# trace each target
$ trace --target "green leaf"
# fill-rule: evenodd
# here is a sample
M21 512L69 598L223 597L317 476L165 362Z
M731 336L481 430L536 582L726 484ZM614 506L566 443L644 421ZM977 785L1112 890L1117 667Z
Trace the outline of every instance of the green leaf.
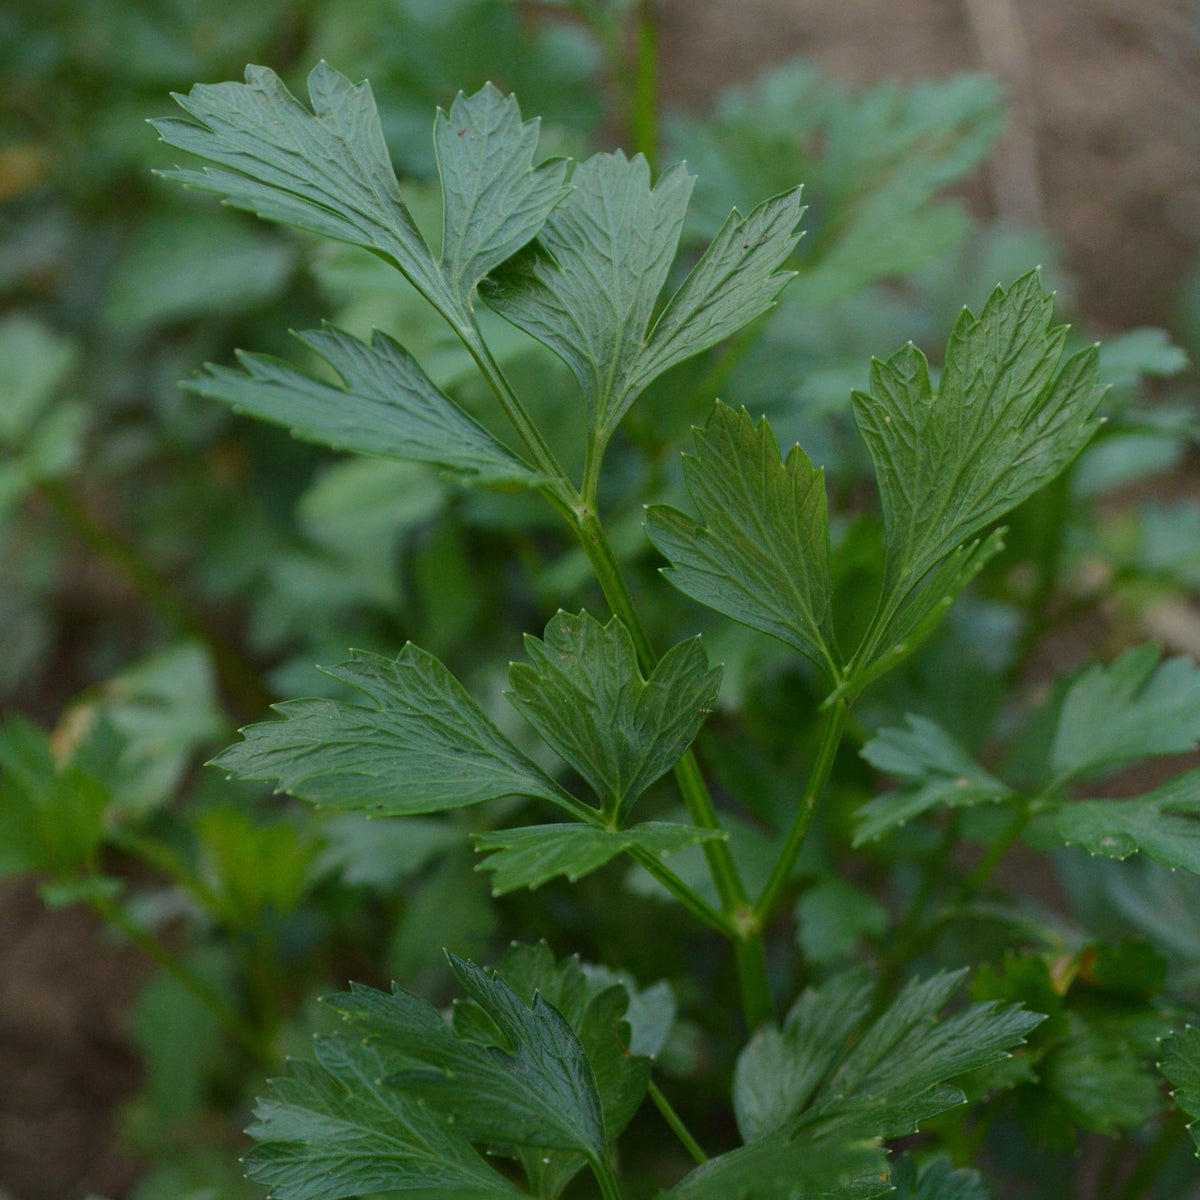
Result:
M340 450L377 457L416 460L452 470L475 482L537 485L542 478L434 385L407 351L388 335L376 330L369 344L328 324L323 329L295 335L334 369L343 381L340 387L270 356L238 352L242 371L211 364L185 386L193 393L233 405L235 410L289 428L296 437Z
M905 1156L896 1160L893 1166L891 1181L894 1188L893 1200L990 1200L992 1191L976 1171L967 1169L955 1170L947 1157L938 1157L925 1164L919 1172L912 1159Z
M1163 1042L1163 1057L1160 1067L1161 1072L1174 1087L1172 1096L1178 1108L1189 1117L1200 1118L1200 1029L1189 1025L1181 1031L1174 1033ZM1200 1121L1194 1120L1187 1125L1200 1157Z
M493 275L481 290L490 306L559 354L580 382L594 438L603 446L635 400L655 378L674 365L709 348L769 309L792 273L779 270L798 241L799 189L765 202L744 219L735 211L652 327L651 317L675 254L693 181L680 164L664 174L652 190L648 165L640 154L628 161L621 153L595 155L574 170L571 195L548 219L536 243Z
M439 660L409 642L395 660L357 651L349 662L325 672L332 678L364 693L374 705L315 699L293 700L274 706L284 719L252 725L242 731L245 738L212 761L237 779L278 781L278 789L326 807L369 809L379 815L427 813L514 795L545 799L578 816L582 807L504 737Z
M482 278L525 246L542 228L552 210L570 193L564 183L568 162L553 158L533 168L538 139L538 120L523 122L515 96L506 96L489 83L468 99L460 91L448 115L438 109L434 134L443 203L441 267L448 286L463 307L470 307L471 293Z
M938 806L963 807L1002 799L1012 794L1008 786L985 771L954 739L935 723L921 716L908 714L905 725L882 730L860 752L870 764L906 785L862 805L856 812L855 847L871 841Z
M385 1191L427 1189L429 1193L471 1200L513 1197L524 1194L489 1166L458 1132L433 1111L384 1081L397 1062L386 1045L361 1043L342 1037L315 1038L316 1062L290 1060L288 1076L270 1081L268 1097L259 1100L255 1110L258 1121L246 1131L259 1143L244 1159L248 1177L269 1187L276 1200L334 1200Z
M49 739L37 725L16 714L0 724L0 874L43 872L65 882L91 867L104 838L104 814L113 800L107 787L70 762L57 761Z
M740 1134L745 1142L754 1142L786 1127L812 1100L851 1037L870 1010L873 988L867 973L855 970L836 975L818 988L807 988L788 1012L782 1027L763 1025L738 1056L733 1083L733 1104Z
M625 1129L644 1099L649 1078L650 1056L662 1047L674 1016L674 1000L665 982L641 992L628 977L580 962L576 955L557 963L544 941L534 945L512 944L498 968L499 973L527 1005L538 995L564 1017L580 1039L594 1071L604 1113L606 1135L611 1142ZM518 1153L535 1194L550 1200L557 1196L585 1162L581 1154L544 1147L524 1148ZM455 1028L489 1045L499 1044L499 1033L478 1007L468 1002L454 1006Z
M522 888L536 889L558 875L564 875L572 883L598 869L622 852L637 847L655 854L669 854L696 843L720 839L725 836L721 831L661 822L647 822L619 830L609 830L592 825L565 823L501 830L473 835L477 850L488 855L479 865L479 869L493 872L492 893L498 896Z
M521 124L515 98L503 98L490 84L470 98L459 97L448 116L440 115L434 137L443 181L444 250L441 262L434 259L401 197L369 84L355 85L321 61L307 78L312 112L293 97L271 69L247 66L245 83L197 84L187 96L174 96L191 120L169 118L152 122L164 142L217 164L199 171L175 170L163 174L187 185L224 195L226 203L316 234L362 247L393 263L448 320L462 328L470 323L470 292L482 274L533 237L551 209L562 198L565 163L548 163L532 169L537 124Z
M925 981L911 980L888 1008L853 1040L852 1035L869 1009L874 988L863 972L852 970L805 992L792 1008L782 1030L764 1025L741 1053L735 1074L734 1104L742 1134L748 1141L778 1132L794 1134L818 1122L831 1121L842 1131L872 1138L899 1137L916 1131L920 1122L965 1101L965 1095L948 1081L1006 1057L1043 1018L1016 1005L972 1004L938 1021L937 1014L960 985L965 972L941 973Z
M680 164L669 170L650 188L650 169L640 153L629 161L621 152L594 155L578 166L571 177L572 193L547 221L535 244L492 276L480 291L490 307L555 351L572 370L582 390L592 430L610 434L646 383L633 391L633 382L657 299L674 258L694 180Z
M0 322L0 375L5 381L4 403L0 408L0 442L10 448L24 441L73 371L79 351L74 342L23 313L11 313Z
M1051 327L1053 297L1044 294L1037 271L993 292L978 319L965 309L951 335L937 392L932 391L926 359L911 343L885 361L873 361L870 393L854 392L854 415L874 462L882 499L888 545L888 578L897 594L905 594L943 558L1053 478L1080 452L1098 425L1093 415L1102 394L1097 382L1097 352L1093 346L1061 363L1066 326Z
M735 620L781 639L836 676L830 603L828 522L823 470L814 468L798 445L781 461L776 438L764 418L756 427L744 409L738 413L718 401L704 429L695 431L697 456L684 456L684 477L701 519L699 523L673 508L658 505L647 510L647 535L673 565L663 573L685 594Z
M1055 817L1055 830L1066 844L1084 846L1090 853L1123 860L1138 851L1172 869L1181 867L1195 874L1200 874L1200 773L1199 769L1188 772L1147 794L1130 800L1092 800L1068 801Z
M396 987L391 995L363 987L327 1000L359 1033L394 1054L403 1065L389 1077L388 1083L413 1101L437 1110L467 1138L497 1145L547 1147L580 1152L592 1163L600 1162L606 1147L604 1118L595 1076L582 1044L562 1015L537 994L528 1006L502 978L448 954L452 970L468 999L474 1002L499 1032L504 1046L481 1044L458 1035L430 1004Z
M1141 758L1191 751L1200 741L1200 668L1183 655L1160 663L1161 647L1148 643L1125 652L1108 667L1098 664L1084 671L1069 688L1064 699L1049 761L1056 787L1078 777L1110 771Z
M544 641L527 634L524 641L530 664L511 664L509 699L565 761L575 768L595 791L604 812L623 819L646 788L673 767L693 740L716 703L722 668L711 668L698 637L675 645L661 658L648 681L641 676L632 639L624 624L615 616L604 626L584 611L574 616L561 611L547 625Z
M656 1200L868 1200L891 1192L884 1154L872 1143L811 1135L792 1140L778 1134L713 1158L693 1170L675 1187L659 1194Z

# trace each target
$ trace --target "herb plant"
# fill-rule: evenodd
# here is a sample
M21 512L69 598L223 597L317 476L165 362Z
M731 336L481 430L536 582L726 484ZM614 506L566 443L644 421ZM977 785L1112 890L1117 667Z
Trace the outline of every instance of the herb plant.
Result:
M653 1077L676 1014L669 990L635 985L619 956L599 967L518 944L491 970L446 952L459 995L449 1016L406 989L357 986L325 1002L344 1021L260 1099L247 1172L284 1200L321 1200L392 1191L467 1197L560 1196L585 1168L605 1199L651 1191L680 1200L987 1196L970 1162L992 1123L1012 1112L1045 1139L1069 1145L1077 1128L1115 1135L1152 1119L1162 1105L1151 1062L1172 1022L1163 1068L1182 1111L1195 1114L1194 1043L1162 989L1161 959L1141 943L1095 948L1063 934L1053 955L1043 932L981 970L913 971L948 925L969 919L1001 857L1021 838L1200 872L1193 822L1200 805L1200 778L1188 772L1132 799L1078 799L1076 788L1145 758L1189 751L1200 742L1200 671L1148 644L1065 682L994 768L929 716L866 732L854 706L934 637L962 592L1004 552L1004 518L1068 470L1097 432L1103 391L1097 346L1072 347L1035 270L993 291L977 315L964 309L935 372L912 342L871 366L868 388L853 393L853 416L874 469L883 524L876 543L828 506L826 477L798 445L782 456L772 426L716 399L682 461L683 490L648 490L645 530L679 593L803 657L812 710L795 716L798 731L816 721L806 779L788 781L788 821L771 837L716 804L705 765L705 722L719 705L722 676L699 637L678 637L660 654L647 617L666 602L639 595L601 513L607 451L638 401L670 370L755 326L788 285L803 214L798 186L726 218L682 279L674 267L694 180L682 165L654 174L643 155L537 160L538 127L492 85L438 113L433 135L442 200L440 249L421 232L397 183L371 93L322 63L308 77L309 109L268 68L178 97L186 117L154 122L162 140L210 164L167 174L261 217L361 248L397 269L463 344L498 408L473 412L437 385L403 344L382 331L365 341L330 324L297 336L320 363L242 353L240 368L210 366L188 388L332 449L434 465L458 486L539 495L582 548L609 612L556 612L511 667L508 699L524 728L472 695L435 655L410 643L394 655L360 652L327 673L338 689L325 698L288 701L215 760L225 772L328 808L405 821L482 805L473 839L496 896L584 878L623 856L729 948L743 1013L743 1044L728 1072L740 1146L702 1147ZM894 917L849 880L798 872L847 736L896 788L853 804L851 840L867 856L911 822L943 830ZM559 445L510 381L484 331L487 310L555 353L575 378L583 405L582 448ZM631 1161L620 1140L648 1094L697 1166L678 1180ZM952 857L963 832L986 847L977 865L960 875ZM889 1158L886 1143L921 1131L920 1155ZM791 902L800 926L793 951L779 938ZM668 772L684 808L662 811ZM865 966L848 963L865 935L874 947ZM1123 1072L1131 1082L1121 1097L1098 1094ZM726 728L714 754L728 762Z

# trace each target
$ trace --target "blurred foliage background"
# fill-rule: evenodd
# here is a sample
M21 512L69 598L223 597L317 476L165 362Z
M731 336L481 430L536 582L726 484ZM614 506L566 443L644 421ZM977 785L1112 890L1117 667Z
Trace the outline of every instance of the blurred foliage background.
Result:
M244 347L295 358L294 330L328 318L359 335L385 328L414 352L438 384L487 421L496 417L467 357L399 276L367 257L257 222L155 178L176 161L145 124L194 82L239 77L247 61L273 66L297 89L317 58L371 81L406 198L426 229L439 222L430 131L434 109L491 78L543 119L543 150L577 157L621 143L666 164L685 157L699 178L684 242L692 259L728 213L802 181L809 207L794 281L777 309L743 336L661 379L628 418L602 484L611 527L659 640L701 630L727 677L701 750L716 779L744 802L736 848L752 887L811 747L813 682L802 665L757 634L724 625L661 586L639 523L644 502L682 498L677 456L716 395L770 416L777 433L826 465L839 512L860 514L835 531L842 623L853 628L879 536L847 403L870 363L907 339L940 347L960 307L1040 262L1080 340L1105 333L1106 431L1068 476L1015 515L1010 547L932 645L863 707L864 729L921 710L976 748L1014 726L1014 701L1046 699L1049 675L1151 635L1193 655L1200 649L1200 491L1196 471L1200 416L1184 349L1200 345L1200 274L1188 273L1200 211L1195 171L1161 164L1163 244L1113 280L1112 255L1049 231L1081 198L1063 199L1054 123L1092 97L1055 90L1051 17L1039 13L1008 55L986 22L1006 5L868 5L901 47L932 43L928 56L892 54L877 28L845 59L859 15L837 27L833 5L405 0L41 0L0 6L0 864L9 879L0 893L0 1188L23 1200L105 1193L142 1199L258 1196L236 1168L249 1099L272 1063L314 1028L313 997L351 977L438 993L445 985L440 946L486 959L513 935L676 983L685 1013L663 1064L669 1074L710 1080L728 1067L738 1033L700 991L731 998L720 954L677 913L615 867L581 884L493 901L463 835L479 814L370 827L356 817L321 818L199 767L272 700L330 690L313 664L341 662L350 646L394 654L408 638L441 656L513 737L524 736L501 700L506 664L559 606L604 609L584 561L528 496L459 491L422 466L340 458L182 392L178 381ZM1063 858L1058 878L1025 898L1071 947L1093 935L1138 935L1171 959L1170 986L1186 999L1200 983L1200 891L1156 869ZM801 869L830 940L803 948L813 964L840 961L889 927L877 898L911 886L911 860L933 852L923 831L858 855L848 884L849 813L874 787L868 767L852 758ZM493 347L567 457L580 442L579 406L563 365L493 318ZM1104 47L1133 64L1156 52L1181 79L1200 53L1195 5L1149 5L1143 20L1103 26ZM1121 1118L1072 1111L1049 1151L1013 1134L1003 1168L1017 1178L1065 1179L1073 1140L1146 1123L1136 1104ZM1141 154L1195 144L1195 94L1182 94L1179 131L1109 128ZM956 931L969 959L999 955L1028 935L982 923ZM836 73L795 58L761 71L745 49L750 27L760 60L775 63L792 44L826 54ZM722 1103L702 1081L685 1105L700 1126ZM936 79L861 87L835 81L920 73ZM1081 185L1117 232L1125 215ZM630 1135L656 1146L662 1132L649 1121ZM951 74L980 63L1001 74Z

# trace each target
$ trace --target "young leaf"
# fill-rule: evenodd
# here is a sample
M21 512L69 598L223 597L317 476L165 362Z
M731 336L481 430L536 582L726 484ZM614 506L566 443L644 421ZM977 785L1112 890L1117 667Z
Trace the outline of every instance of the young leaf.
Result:
M586 779L600 800L603 811L623 818L646 788L673 767L695 737L716 701L722 669L710 667L698 637L676 645L663 656L647 682L641 675L633 642L624 624L615 616L604 626L584 611L575 616L560 611L547 625L544 641L527 634L524 640L530 664L511 664L509 699L557 752Z
M905 1156L896 1160L892 1170L891 1183L896 1190L891 1200L991 1200L992 1192L977 1172L968 1169L954 1170L949 1158L939 1157L925 1164L919 1173L912 1159Z
M278 781L278 789L326 807L367 809L379 815L426 813L513 795L544 799L578 816L583 808L504 737L439 660L409 642L395 660L357 651L350 661L325 673L365 694L374 705L312 699L290 701L274 706L284 719L252 725L242 731L245 738L212 761L238 779Z
M369 344L327 324L323 329L296 335L341 375L342 387L303 372L273 357L239 352L241 371L210 364L185 387L196 394L231 404L238 411L287 427L298 438L337 449L377 457L417 460L453 470L476 482L535 485L541 480L530 467L432 384L411 355L389 336L376 330Z
M907 725L883 730L863 747L862 756L875 767L902 782L905 786L863 804L856 812L855 847L880 838L883 834L937 806L962 807L1002 799L1012 793L1006 785L989 774L941 727L926 718L910 714L905 719Z
M898 595L906 592L943 558L1053 478L1078 454L1098 426L1093 416L1102 393L1097 383L1097 349L1087 348L1060 365L1067 327L1050 327L1053 299L1043 292L1037 271L993 292L978 319L965 309L951 336L937 393L931 388L926 358L911 343L885 361L873 361L870 393L854 392L854 415L874 462L881 494L887 536L889 578Z
M459 1036L430 1004L396 987L391 995L362 986L326 1001L360 1033L395 1055L405 1065L387 1081L400 1092L442 1113L464 1137L497 1145L547 1147L580 1152L592 1163L600 1162L607 1146L603 1113L594 1073L583 1046L563 1016L536 994L527 1006L503 979L449 954L450 965L462 989L499 1031L505 1046L487 1045Z
M1160 1065L1161 1072L1174 1087L1172 1096L1178 1108L1189 1117L1200 1119L1200 1029L1189 1025L1180 1032L1176 1032L1163 1041L1163 1059ZM1187 1126L1200 1156L1200 1120L1194 1120Z
M765 202L744 219L735 211L651 329L650 318L674 257L693 181L680 164L663 175L652 190L648 165L640 154L628 161L621 152L597 155L581 164L572 175L573 194L549 217L536 244L494 274L480 289L490 306L558 353L576 375L584 395L592 434L602 446L644 388L670 367L714 345L770 308L792 273L779 270L798 241L799 189Z
M1066 692L1052 747L1050 765L1057 786L1080 776L1106 772L1143 757L1188 752L1200 742L1200 668L1183 655L1160 663L1161 648L1150 642L1125 652L1108 667L1098 664L1082 673Z
M781 639L836 676L830 608L829 541L824 476L796 445L782 462L777 441L765 419L754 425L745 409L738 413L718 401L705 429L694 431L698 455L684 457L684 478L701 517L699 523L669 506L655 506L648 509L646 530L651 540L673 565L663 573L686 595L736 620Z
M479 869L493 871L492 892L498 896L522 888L536 889L557 875L564 875L572 883L603 866L624 851L638 846L654 854L669 854L688 845L725 837L721 831L661 822L647 822L619 830L609 830L592 825L565 823L502 830L472 835L479 851L488 855L479 865Z
M872 989L864 974L855 970L806 991L794 1006L781 1032L767 1025L752 1038L739 1059L735 1080L735 1109L744 1137L766 1137L776 1131L793 1134L816 1123L831 1121L845 1133L878 1138L903 1136L916 1131L920 1122L965 1101L965 1095L948 1081L1003 1058L1044 1018L1017 1005L973 1004L939 1021L936 1016L960 984L965 972L946 973L908 983L893 1003L854 1042L849 1039L870 1004Z
M529 241L564 194L565 162L551 162L532 168L537 124L522 124L514 97L504 98L490 84L470 98L458 97L448 117L440 115L435 135L444 194L443 256L436 261L403 202L368 83L355 85L321 61L307 78L312 112L293 97L271 69L247 66L245 83L197 84L188 95L174 97L192 120L164 119L152 122L165 142L216 164L200 171L178 170L163 173L187 185L222 194L230 205L321 235L368 249L395 265L446 318L459 327L470 322L470 293L482 274Z
M246 1131L259 1143L243 1159L248 1177L271 1188L271 1196L281 1200L334 1200L382 1192L427 1189L426 1194L451 1195L467 1200L500 1200L525 1195L485 1162L461 1134L434 1112L384 1081L397 1064L384 1045L357 1042L341 1037L315 1038L315 1062L290 1060L288 1076L270 1081L268 1097L259 1100L254 1111L259 1120Z
M1055 817L1055 829L1066 844L1082 846L1094 854L1123 860L1137 851L1172 869L1180 867L1200 875L1200 770L1192 770L1147 794L1130 800L1094 800L1068 801Z

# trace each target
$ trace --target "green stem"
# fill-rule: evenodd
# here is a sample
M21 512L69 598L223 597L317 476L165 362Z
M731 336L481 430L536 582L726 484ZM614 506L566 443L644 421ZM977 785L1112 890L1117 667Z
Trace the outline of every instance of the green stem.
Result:
M573 490L565 473L534 422L529 416L500 367L496 362L477 327L471 326L464 329L456 326L457 332L499 401L506 416L517 432L531 455L535 468L550 478L551 482L542 490L561 513L567 510Z
M754 906L754 913L761 922L768 919L790 877L796 860L805 842L818 803L826 785L842 739L850 709L845 702L839 701L832 706L828 714L808 783L784 845L760 896Z
M708 1157L688 1129L678 1114L654 1081L650 1080L648 1084L648 1094L668 1125L697 1164L702 1164L707 1161Z
M623 1200L623 1194L620 1184L610 1161L606 1157L599 1160L590 1160L590 1166L599 1185L603 1200Z
M100 917L121 931L130 941L192 994L211 1014L230 1037L258 1062L269 1067L275 1065L275 1055L256 1029L228 1004L215 990L180 959L139 926L115 903L103 896L91 899L91 905Z
M642 847L631 847L628 852L633 859L672 893L679 902L702 922L731 940L736 940L739 936L738 931L728 917L716 910L700 896L683 880L660 861L654 854Z
M631 130L634 149L644 155L653 173L657 164L658 136L658 59L657 34L653 0L641 0L636 10L635 47L635 77L631 123Z
M744 1011L749 1029L774 1018L761 925L752 907L726 841L706 841L702 847L729 925L735 930L735 956ZM643 671L649 677L658 660L627 587L618 562L595 511L581 503L573 509L573 527L590 560L609 607L630 632ZM704 829L722 829L710 793L693 751L688 750L674 767L674 775L693 824Z
M161 620L178 635L195 637L205 642L212 654L217 671L232 699L240 702L238 707L255 717L270 705L271 697L255 671L208 621L206 617L178 594L139 553L135 546L95 518L65 485L54 481L44 481L39 486L39 493L62 522L92 552L118 569Z
M594 502L588 503L576 492L489 351L477 328L458 331L538 466L551 480L541 491L568 523L587 555L609 607L630 632L642 671L649 677L659 661L635 607L617 559L601 523ZM760 924L755 916L726 841L707 841L702 847L729 925L738 932L735 953L746 1018L751 1029L774 1016ZM711 795L692 751L686 751L673 770L692 822L704 829L721 829ZM599 455L593 450L589 456L590 478L599 477Z

